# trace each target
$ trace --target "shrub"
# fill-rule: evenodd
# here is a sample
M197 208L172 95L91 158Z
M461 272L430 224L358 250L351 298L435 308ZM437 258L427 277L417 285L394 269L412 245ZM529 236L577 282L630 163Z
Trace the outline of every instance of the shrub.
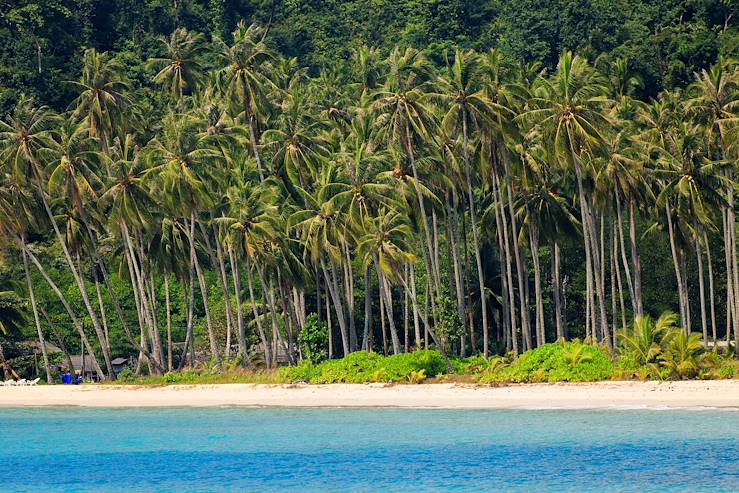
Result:
M490 367L480 376L479 383L507 382L585 382L611 379L614 373L614 367L607 350L597 346L587 345L577 341L547 344L523 354L508 366L502 358L495 359L495 364L491 362Z
M324 322L320 322L317 315L314 313L309 315L303 328L298 337L298 341L303 358L314 364L318 364L326 359L328 354L328 325Z
M443 372L445 368L444 360L440 353L433 351L420 351L417 352L384 357L376 353L358 352L353 353L342 359L327 361L319 365L313 365L307 362L297 366L282 368L279 372L279 380L285 382L298 382L302 381L321 384L336 383L398 382L405 381L411 381L412 375L416 372L414 377L417 381L423 371L423 378L427 375L435 375Z
M130 382L134 380L135 379L135 375L133 371L129 368L124 368L123 370L119 372L117 376L117 380L120 382Z

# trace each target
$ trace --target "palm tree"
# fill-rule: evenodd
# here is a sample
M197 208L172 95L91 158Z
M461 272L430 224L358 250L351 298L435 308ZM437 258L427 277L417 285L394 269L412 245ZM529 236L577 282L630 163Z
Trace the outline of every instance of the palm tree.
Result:
M166 56L157 58L150 58L147 63L147 69L159 69L152 80L156 83L168 89L174 103L181 103L185 90L193 91L203 79L205 68L202 58L206 50L202 34L190 32L184 28L178 28L170 34L169 39L163 37L159 38L160 45Z
M91 137L99 139L103 152L108 153L110 143L116 134L116 126L124 114L132 106L127 94L130 89L130 85L123 73L123 68L117 60L109 57L108 53L100 53L91 48L85 51L83 59L83 73L79 81L69 81L73 86L79 90L79 95L72 104L74 118L82 118L86 123ZM125 119L130 121L132 117L130 111Z
M707 143L709 147L710 160L721 161L729 157L732 138L736 137L736 129L739 122L739 68L729 69L729 63L720 59L716 65L695 75L695 81L688 89L688 97L687 110L695 115L698 122L705 125ZM733 321L736 342L739 345L739 281L739 257L737 249L734 202L734 186L731 182L735 176L733 167L727 167L724 172L727 179L726 192L727 203L721 207L724 228L723 232L727 263L727 333L729 329L729 320Z
M483 341L483 355L488 358L489 343L487 301L483 265L477 221L477 214L475 202L469 152L469 128L477 134L484 125L484 121L490 118L493 104L487 97L482 86L482 76L477 55L474 51L463 52L458 49L455 54L453 65L447 68L447 76L439 78L440 93L433 95L439 98L446 112L442 120L442 128L451 134L461 131L463 140L462 147L468 203L471 219L471 226L480 294Z
M236 174L234 182L227 192L229 208L228 213L215 221L226 229L226 248L230 257L234 260L243 258L246 262L248 286L253 317L264 348L268 366L271 366L271 354L269 340L266 335L256 304L252 271L254 262L267 241L275 239L279 236L276 218L278 214L276 203L278 197L275 189L266 184L254 185ZM232 265L238 317L238 337L241 352L246 356L246 336L242 305L240 276L238 267L235 260Z
M657 362L658 358L663 351L663 341L668 334L676 327L677 317L674 313L667 312L662 314L656 322L649 316L636 317L631 331L621 331L618 335L622 350L626 352L634 361L638 365L643 366Z
M385 138L400 149L405 157L410 161L422 229L425 239L425 252L424 259L428 272L432 273L434 291L438 295L441 291L439 268L434 262L432 237L422 192L419 186L421 182L416 161L416 148L420 143L429 142L433 139L435 125L431 108L427 106L428 95L423 84L430 76L429 62L420 51L409 48L404 51L396 47L388 58L389 72L384 86L373 94L374 99L370 109L376 116L376 123L383 128Z
M244 120L249 129L251 147L257 162L260 178L264 179L262 163L258 148L258 138L256 132L264 94L263 86L271 84L264 72L266 62L271 59L271 55L263 41L263 29L255 24L248 26L241 20L233 34L234 44L230 46L220 40L215 40L220 49L223 68L217 72L218 85L223 91L227 100L237 109L236 113L243 113Z
M8 116L8 122L0 122L0 140L2 147L0 160L9 163L16 172L18 177L30 181L35 184L37 192L60 245L66 261L81 294L84 304L97 333L102 333L102 329L97 315L90 302L86 286L81 274L74 261L60 230L53 212L49 203L44 185L45 177L40 156L48 146L51 139L50 128L57 120L46 107L34 107L31 101L27 99L21 99L17 105L12 116ZM108 366L108 375L113 378L112 367ZM92 354L92 350L88 346L88 351ZM32 262L35 257L30 255Z
M560 58L556 71L551 79L544 79L540 88L529 102L530 108L522 116L526 121L539 123L562 166L573 167L576 174L586 257L586 262L591 265L597 294L602 339L611 345L605 306L605 291L600 273L602 264L594 214L591 208L591 194L586 188L586 166L589 159L601 150L604 141L603 133L610 125L602 109L605 102L607 91L602 77L583 59L567 51Z
M198 136L198 122L187 115L172 115L166 119L161 136L151 141L149 145L149 153L161 180L162 191L168 196L168 200L183 217L189 217L188 239L190 243L190 260L197 277L205 310L211 353L218 367L222 366L209 307L205 278L196 251L195 225L198 220L198 211L208 208L213 202L208 184L210 165L222 157L220 152L205 146L202 138Z

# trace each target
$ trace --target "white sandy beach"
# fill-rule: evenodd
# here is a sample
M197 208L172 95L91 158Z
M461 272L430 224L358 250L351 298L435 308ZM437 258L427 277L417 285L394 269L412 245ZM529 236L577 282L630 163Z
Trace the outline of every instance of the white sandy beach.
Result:
M360 385L339 384L333 385L262 385L240 384L148 387L91 385L75 386L64 385L29 387L0 387L0 407L56 406L107 407L208 407L231 406L260 407L382 407L480 409L551 408L570 409L615 408L739 408L739 380L718 381L652 382L605 382L582 384L532 384L495 387L451 384L397 385L374 384Z

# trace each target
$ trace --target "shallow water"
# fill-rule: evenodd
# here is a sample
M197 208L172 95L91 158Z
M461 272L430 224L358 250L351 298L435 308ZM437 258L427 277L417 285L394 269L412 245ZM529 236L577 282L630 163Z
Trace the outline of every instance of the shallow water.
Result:
M739 491L739 411L619 410L587 411L534 410L514 411L362 409L58 409L0 409L0 491L5 491L355 491L601 491Z

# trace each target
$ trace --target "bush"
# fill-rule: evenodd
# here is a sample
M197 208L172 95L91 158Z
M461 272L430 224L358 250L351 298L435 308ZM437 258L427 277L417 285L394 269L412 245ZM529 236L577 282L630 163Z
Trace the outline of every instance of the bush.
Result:
M359 352L353 353L342 359L328 361L319 365L314 365L308 362L304 362L298 366L281 368L277 377L284 382L307 382L317 384L340 383L395 382L416 380L420 381L427 375L436 375L444 372L445 366L444 360L440 353L433 351L421 351L417 352L384 357L376 353Z
M136 378L134 372L129 368L125 368L117 374L117 381L122 382L131 382Z
M309 315L303 328L298 337L298 341L303 358L314 364L318 364L326 359L328 354L328 327L326 323L320 322L317 315L314 313Z
M587 345L576 341L548 344L523 354L516 360L509 365L501 363L490 366L480 377L480 383L509 382L521 383L526 382L585 382L611 379L614 373L614 367L607 350L597 346Z

